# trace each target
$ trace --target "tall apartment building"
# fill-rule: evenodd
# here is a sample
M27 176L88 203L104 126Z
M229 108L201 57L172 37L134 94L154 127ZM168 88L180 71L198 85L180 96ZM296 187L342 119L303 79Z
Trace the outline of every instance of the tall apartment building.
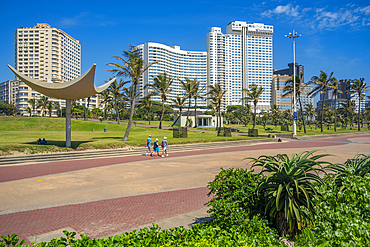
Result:
M139 55L147 65L157 60L157 63L153 65L147 70L139 80L138 91L140 94L138 99L147 95L154 90L146 85L152 84L155 76L166 73L168 75L175 77L171 87L172 91L168 96L168 101L169 103L171 98L174 98L179 95L183 96L184 92L181 86L180 80L185 81L185 77L193 80L195 77L199 83L200 81L200 88L205 88L204 93L206 93L207 79L207 53L200 51L189 51L181 50L179 46L169 46L151 42L137 45L135 48ZM203 99L197 99L197 106L206 106L206 101ZM152 100L159 102L162 102L160 95L152 96ZM195 104L193 98L191 104Z
M63 83L75 79L81 75L81 46L78 40L75 39L60 29L55 28L45 23L37 23L37 25L29 28L25 27L18 28L15 32L15 68L22 73L32 78L52 83ZM13 88L12 87L11 101L19 110L23 114L27 114L27 107L32 107L26 102L32 98L38 100L42 95L25 84L21 81L16 80L12 82ZM100 102L97 95L91 97L89 108L100 108ZM49 97L49 101L57 102L64 108L66 101ZM78 104L87 106L87 99L76 100ZM38 110L37 114L40 114L41 110ZM52 111L54 116L56 111Z
M222 34L220 27L212 27L210 32L207 35L207 50L208 54L207 63L207 84L210 85L220 84L226 92L224 99L224 105L239 105L243 103L242 99L245 95L242 90L247 89L252 85L262 86L265 89L257 105L258 110L269 110L271 105L272 81L272 46L273 26L259 23L248 24L241 21L235 21L228 24L226 28L226 34Z
M64 82L69 81L81 75L81 46L78 41L60 29L54 28L45 23L37 23L37 25L31 28L21 27L15 31L15 68L26 75L38 80L58 82Z
M286 93L283 92L286 82L292 79L292 76L288 75L273 74L272 85L272 104L277 104L282 111L290 109L293 113L292 104L293 106L292 100L292 96L282 96ZM305 85L304 88L304 92L300 94L300 99L302 106L303 110L307 105L312 104L314 107L315 101L314 97L308 96L309 93L313 91L314 87L313 85ZM297 109L300 109L300 105L297 99Z

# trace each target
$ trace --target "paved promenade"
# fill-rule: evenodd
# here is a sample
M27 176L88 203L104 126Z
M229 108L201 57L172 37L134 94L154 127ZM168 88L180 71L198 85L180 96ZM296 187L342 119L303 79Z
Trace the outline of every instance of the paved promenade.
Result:
M60 236L64 229L97 238L121 233L146 226L156 221L163 229L182 225L187 227L207 217L205 203L209 201L207 183L212 181L221 168L238 167L247 168L245 157L257 157L263 154L274 155L281 153L291 154L306 150L321 149L320 153L328 153L338 155L325 159L337 163L342 162L358 153L370 154L370 134L303 140L288 140L281 143L269 143L220 148L212 148L204 150L170 153L169 157L164 158L139 155L122 157L97 158L81 160L56 161L35 164L0 166L0 235L17 233L19 237L32 241L37 237L38 241Z

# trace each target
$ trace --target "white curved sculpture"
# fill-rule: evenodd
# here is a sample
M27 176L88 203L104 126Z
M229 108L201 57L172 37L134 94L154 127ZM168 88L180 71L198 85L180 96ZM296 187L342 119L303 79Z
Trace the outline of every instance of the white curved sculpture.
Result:
M8 64L8 66L12 71L19 79L30 87L39 92L47 96L59 99L63 99L66 100L66 147L71 147L71 100L87 98L103 91L109 87L112 82L116 80L116 78L111 79L110 81L101 86L96 87L94 83L95 70L96 64L93 64L88 71L79 77L75 79L65 83L49 83L36 80L25 75L21 73Z
M103 91L109 87L110 85L116 78L111 79L110 81L101 86L97 87L95 86L94 81L95 70L96 64L93 64L88 71L79 77L75 79L65 83L49 83L40 81L24 75L9 65L8 66L17 77L23 82L35 90L47 96L56 98L60 99L71 100L86 98L94 95Z

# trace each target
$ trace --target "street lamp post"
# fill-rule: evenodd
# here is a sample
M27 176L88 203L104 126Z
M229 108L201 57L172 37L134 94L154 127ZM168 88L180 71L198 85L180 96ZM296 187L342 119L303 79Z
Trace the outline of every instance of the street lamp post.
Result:
M288 34L284 36L292 39L293 45L293 135L296 136L296 121L298 118L297 112L296 109L296 78L295 59L295 39L301 36L302 35L297 35L297 32L295 32L294 25L293 26L293 32Z

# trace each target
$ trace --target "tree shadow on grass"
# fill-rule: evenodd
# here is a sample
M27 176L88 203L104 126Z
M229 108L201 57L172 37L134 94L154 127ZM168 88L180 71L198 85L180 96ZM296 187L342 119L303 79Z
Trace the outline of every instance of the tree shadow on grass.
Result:
M52 146L52 145L63 148L64 147L66 147L66 142L64 141L59 141L47 140L47 144L38 144L41 146ZM82 144L85 143L93 142L91 141L71 141L71 148L76 149ZM23 143L24 144L32 145L36 145L37 141L33 142Z
M121 137L94 137L90 139L111 139L122 140L123 138L123 136L119 136Z

